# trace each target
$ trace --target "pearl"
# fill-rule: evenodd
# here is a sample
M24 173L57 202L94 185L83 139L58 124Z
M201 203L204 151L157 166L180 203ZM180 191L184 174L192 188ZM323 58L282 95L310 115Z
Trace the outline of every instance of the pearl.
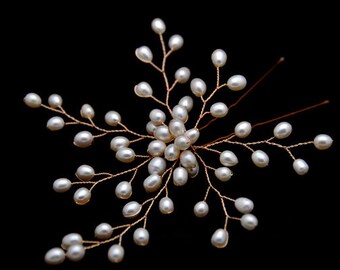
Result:
M75 173L78 179L83 181L87 181L91 180L94 176L95 175L95 171L94 171L93 167L92 167L88 165L82 165L77 168L76 173Z
M150 142L147 149L147 153L154 157L161 156L162 156L165 150L166 146L167 145L163 142L159 140L154 140Z
M113 229L111 225L107 223L100 223L100 224L96 226L94 233L96 238L100 240L106 240L110 238L113 232Z
M149 242L149 233L147 229L143 228L138 228L134 231L133 235L133 239L136 245L137 244L139 246L146 246Z
M251 133L252 127L250 123L246 121L241 121L243 122L238 123L235 127L234 131L236 136L240 138L244 138L246 137Z
M60 264L64 262L66 257L65 254L64 250L59 247L55 247L55 248L50 249L45 255L44 259L46 263L52 265L56 265Z
M110 148L115 152L116 152L120 149L124 147L128 147L130 143L129 139L123 136L117 136L113 138L110 143Z
M228 108L223 102L215 102L210 108L210 112L212 116L217 118L221 118L227 115L229 109Z
M229 239L229 235L228 233L225 229L219 228L221 229L217 229L213 234L211 238L211 244L217 248L222 248L226 247L227 244Z
M201 217L205 217L208 213L209 212L209 208L208 204L204 201L200 201L196 203L194 207L194 212L195 216L201 218Z
M306 174L309 170L309 167L307 163L302 159L295 159L293 163L293 168L298 175L302 175Z
M205 82L202 79L198 78L194 78L192 81L191 79L190 88L192 92L195 96L200 97L204 95L206 91L207 87Z
M66 235L62 238L62 242L61 244L62 248L66 250L72 245L80 244L80 246L83 242L83 239L81 235L78 233L70 233Z
M184 150L186 151L181 152L180 157L180 162L183 167L188 168L192 168L196 166L197 164L197 160L194 154L189 150Z
M62 118L58 116L53 116L55 117L50 118L47 123L47 128L52 131L55 131L60 130L64 127L65 123L63 119L64 118Z
M182 167L177 167L173 172L173 182L175 186L182 186L186 184L188 179L188 173L186 169Z
M183 96L185 97L182 97L178 103L178 104L182 106L189 112L192 110L193 106L193 101L192 97L188 96Z
M146 131L149 133L147 134L154 135L154 133L157 127L152 121L149 121L146 126Z
M276 125L273 131L275 137L279 139L283 139L288 137L291 133L292 131L292 125L290 123L286 122L280 122L280 123Z
M227 60L227 55L224 50L220 49L215 49L211 56L212 63L213 63L215 67L223 67L225 64Z
M183 134L190 139L191 145L193 145L198 139L200 135L200 133L199 129L195 128L193 128L188 130Z
M171 161L173 161L177 160L180 154L180 150L173 144L169 144L166 148L164 152L164 156L166 160Z
M166 121L166 116L164 112L162 110L158 109L154 109L149 113L149 117L152 122L157 126L158 126L162 124Z
M199 166L197 162L196 165L194 167L186 168L187 171L190 178L194 178L198 175L199 171Z
M122 212L123 216L127 218L132 218L138 215L140 212L142 208L142 205L135 201L130 201L123 207Z
M42 102L40 96L35 93L28 93L24 98L23 100L26 105L31 108L39 108L41 106Z
M170 142L173 138L173 137L170 132L168 126L165 126L161 125L163 126L158 126L154 132L154 134L155 138L166 143Z
M71 245L68 249L66 253L66 257L71 261L76 262L82 260L85 255L85 250L83 246L79 244L74 244L76 245Z
M63 100L61 96L57 94L53 94L49 96L48 101L49 106L53 108L57 108L62 106Z
M88 203L89 202L91 197L91 193L87 188L83 187L80 188L75 191L73 198L76 204L80 205L84 205Z
M110 262L114 263L118 263L122 261L124 257L125 252L123 247L122 246L118 244L113 244L108 251L108 258Z
M92 143L94 139L93 135L88 131L80 131L82 132L78 132L74 138L74 142L73 140L74 145L79 146L77 147L84 148L89 147Z
M269 158L267 154L263 151L261 150L257 150L252 153L251 158L254 164L258 167L262 168L268 166L269 162Z
M152 30L157 34L163 34L165 31L166 30L166 26L163 20L159 18L156 18L152 20L151 25Z
M242 75L234 75L230 77L227 82L227 85L230 90L237 91L241 90L245 88L247 83L246 78Z
M72 184L70 180L66 178L58 178L60 179L56 179L53 183L53 189L55 192L62 193L67 191L71 188Z
M168 197L163 197L159 202L159 209L162 214L171 214L174 210L174 205L172 200Z
M147 63L151 63L153 59L153 55L152 52L149 47L145 46L141 46L135 50L135 54L138 59L143 62Z
M243 197L239 197L241 198L237 198L234 203L236 209L240 212L244 214L250 213L253 209L254 207L254 203L250 199Z
M126 147L121 147L116 153L116 159L124 163L130 163L134 161L135 159L135 151L134 153L133 149Z
M178 82L179 83L184 84L182 83L186 83L189 80L191 73L189 69L190 68L184 67L182 67L178 69L175 73L175 78Z
M127 199L131 197L132 193L132 187L131 183L130 183L126 181L122 181L116 186L115 191L115 195L120 199Z
M143 186L146 192L150 192L149 193L157 191L161 186L162 184L162 178L160 175L156 174L150 174L143 182Z
M148 170L149 174L155 174L162 175L164 172L166 168L166 162L164 158L160 157L153 157L148 164Z
M219 159L221 164L228 167L233 166L234 166L238 163L238 159L237 157L233 152L229 150L224 150L220 155Z
M184 124L188 119L188 112L185 107L184 107L180 105L177 105L173 107L172 112L172 117L175 119L181 120Z
M105 114L105 121L108 125L113 126L117 126L117 124L121 122L121 116L118 112L114 111L110 111Z
M231 170L227 167L220 167L215 170L215 174L216 178L223 182L225 182L229 180L231 179L229 178L231 178L233 174Z
M92 106L88 104L83 104L85 105L82 105L80 112L81 116L86 119L92 119L95 115L95 114L94 110Z
M179 136L175 139L174 144L179 150L184 150L188 149L191 145L191 142L189 138L183 135L182 135L180 136Z
M177 34L173 35L169 38L169 40L168 45L170 49L174 51L178 50L183 47L184 41L183 37Z
M178 119L172 119L169 123L169 130L171 134L175 137L177 137L184 134L186 130L185 126L183 122L184 121L182 121Z
M243 214L240 220L241 224L241 226L248 230L252 230L256 228L258 224L258 219L252 214Z
M135 94L140 97L144 98L148 98L152 96L153 94L153 90L150 85L150 84L144 81L136 85L135 84L134 90Z
M325 150L330 148L333 142L333 140L329 135L325 134L320 134L315 137L313 142L315 147L319 150Z

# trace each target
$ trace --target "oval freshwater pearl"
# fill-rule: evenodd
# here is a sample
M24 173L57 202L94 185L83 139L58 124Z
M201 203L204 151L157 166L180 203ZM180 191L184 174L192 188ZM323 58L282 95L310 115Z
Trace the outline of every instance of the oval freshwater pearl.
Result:
M117 136L113 138L110 143L110 148L115 152L116 152L120 149L124 147L128 147L130 143L129 139L123 136Z
M53 108L57 108L62 106L63 100L61 96L57 94L53 94L48 97L48 102L49 106Z
M95 237L100 240L106 240L110 238L113 232L113 229L111 225L107 223L100 223L100 224L96 226L94 233Z
M172 117L175 119L181 120L184 124L188 119L188 112L185 107L184 107L180 105L177 105L173 107L172 112Z
M216 178L223 182L225 182L229 180L231 179L229 178L231 178L233 174L231 170L227 167L220 167L216 169L214 173L215 173Z
M174 35L173 35L169 38L168 45L171 50L175 51L180 49L180 47L181 49L184 43L184 40L182 36L177 34L176 34Z
M60 130L64 127L65 123L63 119L64 118L62 118L58 116L53 116L55 117L50 118L47 123L47 128L52 131L56 131Z
M190 178L194 178L198 175L199 171L199 166L197 162L196 165L194 167L186 168L187 171Z
M164 197L160 199L159 204L159 209L162 214L171 214L174 210L174 204L172 200L168 197Z
M267 154L263 151L261 150L257 150L252 153L251 158L254 164L258 167L262 168L268 166L269 162L269 158Z
M188 179L188 173L186 169L182 167L178 167L174 169L173 174L173 182L175 186L182 186L186 184Z
M236 209L241 213L245 214L249 213L253 210L254 206L254 205L253 201L249 199L244 197L239 197L241 198L237 198L234 203Z
M81 245L83 243L83 239L81 235L78 233L70 233L66 235L62 238L62 242L61 244L62 248L66 250L72 245L79 244Z
M188 96L186 96L182 97L179 101L178 104L184 107L187 111L188 112L190 112L192 110L193 106L193 101L192 97Z
M95 115L95 112L92 106L88 104L83 104L81 108L80 113L82 117L88 119L88 118L92 119Z
M157 34L163 34L165 31L166 30L166 26L163 20L159 18L156 18L152 20L151 25L152 30Z
M124 217L128 218L132 218L138 215L140 212L142 208L142 205L135 201L131 201L124 205L124 206L122 210L122 213Z
M229 150L224 150L220 155L219 160L221 164L228 167L232 166L236 166L234 165L238 164L238 159L236 155L231 151Z
M116 186L115 191L115 195L120 199L127 199L131 197L132 193L132 184L127 181L122 181Z
M246 121L241 121L243 122L238 123L235 127L234 131L236 136L240 138L244 138L246 137L251 133L252 127L250 123Z
M183 135L179 136L174 140L174 145L180 150L186 150L191 146L191 142L189 138L187 136Z
M178 69L175 73L175 78L178 82L179 83L184 84L182 83L186 83L189 80L191 73L189 68L185 67L182 67Z
M211 244L217 248L222 248L226 247L227 244L229 239L229 235L227 231L225 229L219 228L213 234L211 238Z
M89 202L91 197L91 193L88 189L84 187L80 187L79 190L78 188L74 194L73 198L76 204L80 205L84 205L88 203Z
M186 151L182 151L180 155L180 162L183 167L188 168L192 168L196 166L197 164L197 160L195 155L189 150L184 150Z
M146 126L146 131L149 133L147 134L154 135L154 133L157 127L152 121L149 121Z
M223 67L225 64L227 60L227 55L224 50L220 49L215 49L211 56L212 63L213 63L215 67Z
M178 119L172 119L169 123L169 130L171 134L175 137L177 137L184 134L186 130L185 126L183 122L184 121L182 121Z
M248 230L252 230L256 228L258 224L258 219L252 214L248 214L250 213L242 215L242 216L240 220L241 224L241 226Z
M139 246L146 246L149 242L149 233L147 229L140 227L135 230L133 234L133 239L136 245L137 244Z
M208 213L209 212L209 208L208 204L204 201L200 201L196 203L194 207L194 212L195 216L201 218L201 217L205 217Z
M70 180L66 178L58 178L60 179L56 179L53 183L53 189L55 192L62 193L67 191L71 188L72 184Z
M210 106L210 112L212 116L217 118L221 118L227 115L229 109L228 108L223 102L217 102Z
M293 168L298 175L303 175L307 173L309 171L309 167L305 160L301 159L295 159L293 163Z
M164 152L164 156L166 160L170 161L174 161L178 159L180 154L180 150L173 144L169 144L166 148Z
M237 91L242 90L246 87L247 83L246 78L242 75L234 75L230 77L227 82L227 85L230 90Z
M124 257L125 252L124 248L120 245L119 244L115 244L111 246L108 251L108 258L110 262L114 263L118 263L122 261Z
M153 90L149 83L143 81L134 86L134 90L135 94L140 97L144 98L148 98L152 96L153 94Z
M78 167L75 174L79 180L85 181L89 181L90 180L94 177L95 173L94 168L90 166L85 164Z
M165 113L161 110L159 109L154 109L149 113L149 117L152 122L157 126L158 126L162 124L166 121L166 117Z
M133 149L126 147L121 147L116 153L116 159L124 163L130 163L134 161L135 159L135 151L134 153Z
M42 102L40 96L35 93L27 93L23 100L26 105L31 108L39 108L41 106Z
M75 244L73 245L72 245L67 249L66 256L70 261L76 262L82 260L85 255L85 249L83 245L79 244Z
M173 137L170 132L168 126L163 126L157 126L154 132L154 134L155 138L159 140L165 142L163 143L167 143L173 140Z
M274 137L279 139L283 139L288 137L291 134L292 130L292 125L290 123L286 122L280 122L280 123L276 125L273 131Z
M74 138L74 145L79 146L77 147L84 148L89 147L92 143L94 139L93 135L88 131L81 131L76 134Z
M54 247L47 251L47 252L45 255L44 259L46 263L52 265L56 265L60 264L64 262L66 257L65 253L63 249L59 247Z
M151 174L155 174L162 175L163 174L166 168L166 162L164 158L160 157L155 157L151 159L148 164L148 171L151 176Z
M108 125L113 126L117 126L117 124L121 122L121 116L118 112L114 111L110 111L106 113L104 119L105 117L105 121Z
M318 134L314 139L313 143L315 147L319 150L325 150L330 148L333 142L333 140L329 135L325 134Z
M154 140L150 142L147 149L147 153L154 157L161 156L162 156L165 150L166 146L167 145L163 142L159 140Z
M205 82L201 79L199 78L195 78L191 80L190 84L190 88L192 92L195 96L199 97L203 96L206 92L207 87Z
M148 46L141 46L135 50L135 54L138 59L143 62L148 63L152 62L153 58L153 56L152 52Z
M192 146L198 139L200 135L200 132L198 128L193 128L188 130L183 134L190 139L191 143Z
M160 188L162 184L162 177L160 175L156 174L150 174L143 182L143 186L145 190L146 191L150 193L150 192L154 192Z

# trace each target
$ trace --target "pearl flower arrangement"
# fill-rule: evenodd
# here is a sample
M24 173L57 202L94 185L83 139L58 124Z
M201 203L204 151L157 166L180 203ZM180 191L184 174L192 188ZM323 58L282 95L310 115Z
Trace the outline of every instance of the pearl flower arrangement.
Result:
M113 136L109 146L118 161L132 165L131 168L114 174L109 172L96 172L92 166L83 163L76 170L75 175L77 179L59 178L53 182L53 190L58 193L68 192L72 188L77 187L72 198L77 205L84 205L90 202L93 189L103 182L112 181L115 186L114 191L117 198L126 202L122 209L122 215L128 222L118 225L100 223L93 230L94 239L85 239L79 233L69 233L62 238L60 247L52 247L45 255L45 262L52 265L61 264L67 259L75 262L83 259L87 251L101 245L108 244L107 259L113 263L120 263L124 258L125 252L122 240L130 231L134 243L139 246L146 246L149 242L148 218L150 211L157 206L160 213L166 215L171 214L174 210L175 204L171 197L172 186L185 186L189 179L200 177L200 181L206 181L207 188L202 197L193 207L194 214L199 218L205 217L209 212L209 196L218 196L224 218L224 224L216 224L216 229L211 236L211 244L217 248L225 248L229 242L228 220L239 222L245 230L254 230L258 224L258 218L253 214L254 204L250 198L243 197L231 198L223 194L216 186L216 181L227 182L234 176L232 169L239 161L237 156L227 145L239 146L249 150L251 161L259 168L267 167L270 159L267 153L257 147L263 145L275 147L286 151L292 160L292 169L299 175L305 175L309 170L309 165L304 159L295 157L292 150L301 146L312 145L319 150L325 150L331 147L333 140L328 134L319 134L312 140L286 146L280 142L291 135L293 127L290 123L282 120L293 115L329 103L327 101L262 122L253 124L247 121L241 121L236 125L231 133L207 143L200 143L200 138L213 122L225 118L230 110L239 103L285 59L280 58L256 83L248 87L246 78L239 74L229 77L225 83L220 82L220 69L227 63L227 53L222 49L215 49L211 55L211 61L216 70L216 84L211 90L203 79L191 76L191 71L186 67L178 68L172 80L166 71L167 59L184 45L183 37L177 34L170 36L167 45L163 37L167 27L162 19L156 17L151 23L152 31L159 36L163 57L160 65L155 64L152 50L147 46L140 46L134 51L137 59L153 68L162 77L165 88L165 99L161 100L147 81L141 81L133 87L137 97L153 99L159 108L150 109L145 135L135 132L124 123L119 112L112 110L105 113L104 120L108 127L100 127L94 122L95 110L90 104L84 104L80 109L80 117L71 116L63 107L63 98L57 94L53 94L48 97L47 104L42 103L41 97L35 93L28 93L24 98L24 103L31 108L44 108L57 114L47 121L47 128L52 131L58 131L67 126L81 126L85 129L75 134L73 142L76 147L83 148L91 147L95 141L104 136ZM270 138L258 141L244 142L255 127L275 123L273 134ZM147 198L142 199L133 197L133 184L138 181L136 176L140 170L147 170L148 176L141 182ZM234 91L242 93L244 89L244 93L233 103L228 105L221 101L213 102L216 93L222 91ZM187 84L190 91L179 100L175 106L171 106L171 93L178 84ZM203 155L208 152L216 156L217 167L208 164ZM136 153L132 145L144 143L145 153ZM230 215L226 203L230 203L239 212L239 216ZM200 108L198 115L190 115L192 126L188 125L189 115L194 105Z

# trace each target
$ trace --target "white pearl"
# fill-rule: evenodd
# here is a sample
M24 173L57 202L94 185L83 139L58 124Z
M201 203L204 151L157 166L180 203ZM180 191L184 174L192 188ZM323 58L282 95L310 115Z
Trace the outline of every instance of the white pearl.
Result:
M186 83L189 80L191 73L189 69L190 68L184 67L182 67L178 69L175 73L175 78L178 82L179 83L184 84L182 83Z
M293 168L298 175L303 175L307 173L309 171L309 167L305 160L301 159L295 159L293 163Z
M122 210L122 213L124 217L128 218L132 218L138 215L140 212L142 208L142 205L135 201L131 201L124 205L124 206Z
M69 247L66 253L66 257L71 261L76 262L82 260L85 255L85 249L82 245L78 244L74 244Z
M234 75L230 77L227 82L227 85L230 90L237 91L241 90L245 88L247 83L246 78L242 75Z
M153 94L153 90L150 85L150 84L144 81L142 82L141 82L136 85L135 84L134 90L135 94L140 97L144 98L148 98L152 96Z
M195 155L189 150L184 150L186 151L182 151L180 155L180 162L183 167L188 168L192 168L196 166L197 164L197 160Z
M157 34L163 34L165 32L166 28L166 26L163 20L159 18L156 18L152 20L151 27L153 31Z
M173 182L175 186L182 186L186 184L188 179L188 173L186 169L182 167L177 167L173 172Z
M123 136L117 136L113 138L110 143L110 148L115 152L116 152L120 149L124 147L128 147L130 143L129 139Z
M229 239L229 235L228 233L225 229L219 228L221 229L217 229L213 234L211 238L211 244L217 248L222 248L226 247L227 244Z
M93 135L88 131L80 131L82 132L78 132L74 138L74 145L79 146L77 147L84 148L89 147L92 143L94 139Z
M79 166L76 171L76 173L75 173L78 179L83 181L87 181L91 180L94 176L95 175L95 171L94 171L93 167L84 164L84 165Z
M320 134L315 137L313 142L315 147L319 150L325 150L330 148L333 142L333 140L329 135L325 134Z
M131 197L132 193L132 187L131 183L130 183L126 181L122 181L116 186L115 190L115 194L117 197L118 198L123 199L127 199Z
M82 105L80 112L81 116L86 119L90 118L91 119L95 116L95 112L92 106L88 104L83 104L85 105Z
M283 139L288 137L291 133L292 131L292 125L290 123L286 122L280 122L280 123L276 125L273 131L274 136L279 139Z
M114 111L110 111L105 114L105 121L108 125L113 126L117 126L117 124L121 122L121 116L118 112Z
M155 157L151 159L148 164L148 170L149 174L155 174L162 175L164 172L166 168L166 162L164 158L160 157Z
M183 134L190 139L191 145L193 145L198 139L200 135L200 133L199 129L195 128L193 128L188 130Z
M212 116L217 118L221 118L227 115L229 109L228 108L223 102L215 102L210 108L210 112Z
M123 247L122 246L118 244L113 244L108 251L108 258L110 262L114 263L118 263L122 261L124 257L125 252Z
M190 83L190 88L192 92L195 96L200 97L204 95L206 91L207 87L205 82L202 79L198 78L194 78Z
M225 64L227 60L227 55L224 50L220 49L215 49L211 56L212 63L213 63L215 67L223 67Z
M193 167L186 168L187 171L190 178L194 178L198 175L199 171L199 166L197 162L196 165Z
M167 145L163 142L159 140L154 140L150 142L147 149L147 153L154 157L161 156L162 156L165 150L166 146Z
M73 198L76 204L80 205L84 205L88 203L89 202L91 197L91 193L88 189L84 187L80 187L79 190L78 188L74 194Z
M159 202L159 209L162 214L171 214L174 210L174 204L172 200L168 197L163 197Z
M194 212L195 216L201 218L201 217L205 217L208 213L209 212L209 208L208 204L204 201L200 201L196 203L194 207Z
M154 109L149 113L149 117L152 122L157 126L158 126L162 124L166 121L166 117L165 113L161 110L159 109Z
M78 244L82 244L83 243L83 239L81 235L78 233L70 233L66 235L62 238L62 242L61 244L62 248L66 250L72 245Z
M175 139L174 144L179 150L186 150L191 146L191 142L189 138L183 135L179 136Z
M49 106L53 108L57 108L62 106L63 100L61 96L57 94L53 94L49 96L48 101Z
M176 51L174 50L178 50L183 46L184 42L184 41L183 37L177 34L173 35L169 38L169 40L168 45L171 50Z
M228 167L230 166L234 166L238 163L238 159L236 155L231 151L229 150L224 150L220 155L219 159L221 164Z
M241 224L241 226L248 230L252 230L256 228L258 224L258 219L252 214L248 214L250 213L242 215L242 216L240 220Z
M149 133L147 134L154 135L154 133L157 127L152 121L149 121L146 126L146 131Z
M237 198L234 203L236 209L241 213L245 214L249 213L253 210L254 206L254 205L253 201L249 199L244 197L239 197L241 198Z
M53 189L55 192L62 193L67 191L71 188L72 184L70 180L66 178L58 178L60 179L56 179L53 183Z
M160 188L162 184L162 177L160 175L156 174L150 174L143 182L143 186L146 192L150 192L148 193L154 192Z
M252 153L251 158L254 164L258 167L262 168L268 166L269 162L269 158L267 154L263 151L261 150L257 150Z
M225 182L229 180L231 179L229 178L231 178L233 174L231 170L227 167L220 167L215 170L215 175L220 181Z
M184 124L188 119L188 112L185 107L184 107L180 105L177 105L173 107L172 112L172 117L175 119L181 120Z
M107 223L100 223L100 224L96 226L94 233L96 238L100 240L105 240L110 238L113 232L113 229L111 225Z
M166 148L164 152L164 156L166 160L171 161L173 161L177 160L180 154L180 150L173 144L169 144Z
M51 248L45 255L44 259L46 263L52 265L56 265L60 264L64 262L66 257L65 254L64 250L59 247L53 247L55 248Z
M64 127L65 123L63 119L64 118L62 118L58 116L53 116L55 117L50 118L47 123L47 128L52 131L56 131L60 130Z
M26 105L31 108L39 108L41 106L42 102L40 96L35 93L28 93L24 98L23 100Z
M153 58L153 56L152 52L149 47L145 46L141 46L135 50L135 54L138 59L143 62L148 63L152 62Z
M192 110L193 106L193 101L192 97L188 96L183 96L185 97L182 97L178 103L178 104L182 106L189 112Z
M234 131L236 136L240 138L244 138L246 137L251 133L252 127L250 123L246 121L241 121L243 122L238 123L235 127Z
M161 125L163 126L158 126L154 132L154 134L155 138L166 143L170 142L173 138L173 137L170 132L168 126L165 126Z
M141 227L136 229L133 234L133 239L136 245L137 244L139 246L146 246L149 242L149 233L147 229Z
M172 119L169 123L169 130L171 134L175 137L177 137L184 134L186 130L185 126L183 122L184 121L182 121L178 119Z
M136 156L134 150L130 148L126 147L121 147L116 153L116 159L124 163L130 163L134 161Z

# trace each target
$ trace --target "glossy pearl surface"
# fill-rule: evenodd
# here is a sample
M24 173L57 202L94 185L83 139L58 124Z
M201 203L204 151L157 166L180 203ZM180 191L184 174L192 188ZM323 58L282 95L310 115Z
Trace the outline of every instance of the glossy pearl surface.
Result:
M168 197L163 197L159 202L159 209L162 214L171 214L174 210L174 204L172 200Z
M92 179L94 177L95 173L94 168L90 166L85 164L80 166L79 166L76 171L76 173L75 173L78 179L84 181L88 181Z
M123 136L116 136L111 140L110 145L111 150L115 151L116 152L120 149L124 147L128 147L130 143L129 139Z
M53 189L55 192L62 193L67 191L71 188L72 184L70 180L66 178L58 178L60 179L56 179L53 183Z
M124 248L120 245L119 244L115 244L111 246L108 251L108 258L110 262L114 263L118 263L122 261L124 257L125 252Z
M166 146L166 148L164 154L165 159L169 161L173 161L177 160L180 155L180 151L173 143Z
M152 30L157 34L163 34L165 31L166 30L166 26L163 20L159 18L156 18L152 20L151 25Z
M84 205L88 203L90 201L91 195L90 191L87 188L83 187L79 187L74 194L73 198L76 204L80 205Z
M252 127L250 123L246 121L243 121L239 123L235 126L234 132L236 136L240 138L244 138L248 136L251 133Z
M153 90L149 83L143 81L134 86L134 90L135 94L140 97L144 98L148 98L152 96L153 94Z
M215 173L216 178L223 182L225 182L231 179L231 178L233 174L231 170L227 167L220 167L216 169L214 173Z
M291 134L292 130L292 125L290 123L286 122L280 122L280 123L276 125L273 131L274 137L278 139L282 139L286 138Z
M172 112L172 117L175 119L181 120L184 124L188 119L188 112L185 107L184 107L180 105L177 105L173 107Z
M180 150L186 150L191 146L191 142L189 138L187 136L183 135L179 136L174 140L174 145Z
M186 151L181 152L180 157L180 162L183 167L188 168L192 168L196 166L197 164L197 160L195 155L189 150L184 150Z
M170 132L168 126L163 126L157 126L154 132L154 134L155 138L166 143L170 142L173 138L173 137Z
M146 191L150 193L150 192L154 192L160 188L162 183L162 179L160 175L156 174L150 174L143 182L143 186L145 190Z
M60 130L64 127L65 123L63 119L64 118L62 118L58 116L53 116L55 117L50 118L47 123L47 128L52 131L56 131Z
M59 247L54 247L56 248L51 248L45 255L44 259L46 263L52 265L56 265L60 264L64 262L66 257L65 253L63 249Z
M241 213L245 214L249 213L253 210L254 206L254 205L253 201L249 199L244 197L239 197L241 198L237 198L234 203L236 209Z
M147 149L148 154L149 154L154 157L161 156L162 156L165 150L166 146L167 145L163 142L159 140L154 140L150 142Z
M40 96L35 93L27 93L23 100L26 105L31 108L39 108L41 106L42 102Z
M134 231L133 235L133 239L136 245L137 244L139 246L146 246L149 242L149 233L147 229L143 228L138 228Z
M126 147L121 147L116 153L116 159L124 163L130 163L134 161L135 159L135 151L134 153L133 149Z
M314 139L313 143L315 147L319 150L325 150L330 148L333 142L333 140L329 135L325 134L318 134Z
M248 230L252 230L256 228L258 224L258 219L252 214L243 214L240 220L242 227L243 227Z
M251 158L254 164L258 167L262 168L268 166L269 162L269 158L267 154L263 151L261 150L257 150L252 153Z
M92 119L95 115L95 114L94 110L92 106L88 104L83 104L81 108L80 113L82 117L88 119L88 118Z
M105 117L105 121L108 125L113 126L117 126L117 124L121 122L121 116L118 112L114 111L110 111L106 113L104 119Z
M212 63L213 63L215 67L223 67L225 64L227 60L227 55L224 50L220 49L215 49L211 56Z
M195 78L191 80L190 84L190 88L192 92L195 96L199 97L203 96L206 92L207 87L205 82L201 79L199 78Z
M157 127L152 121L149 121L146 125L146 130L148 134L153 135L154 135L154 133Z
M132 218L138 215L140 212L142 208L141 204L135 201L131 201L124 205L124 206L122 210L122 213L124 217L128 218Z
M182 67L178 69L175 73L175 78L178 82L179 83L184 84L182 83L186 83L189 80L191 73L189 69L190 68L184 67Z
M183 122L184 121L182 121L178 119L172 119L169 123L169 130L171 134L175 137L177 137L184 134L186 130L185 126Z
M227 85L230 90L237 91L242 90L246 87L247 83L247 82L246 78L242 75L234 75L230 77L227 82Z
M191 145L193 145L198 139L200 135L200 131L196 128L193 128L188 130L183 134L190 139Z
M183 47L184 41L183 37L177 34L176 34L174 35L173 35L169 38L168 45L170 49L174 51L178 50Z
M236 155L231 151L229 150L224 150L220 155L219 159L221 164L228 167L232 166L236 166L234 165L238 164L238 159Z
M135 54L138 59L143 62L148 63L152 62L153 58L153 56L152 52L149 47L145 46L141 46L135 50Z
M196 203L194 207L194 212L195 216L201 218L201 217L205 217L208 213L209 212L209 208L208 204L204 201L200 201Z
M306 162L305 160L301 159L295 159L293 163L293 168L298 175L302 175L306 174L309 170L309 166Z
M94 232L96 238L100 240L105 240L110 238L112 234L113 230L111 225L107 223L102 223L98 225L97 225Z
M199 166L197 162L195 165L196 166L186 168L187 171L190 178L194 178L198 175L199 171Z
M117 197L118 198L123 199L127 199L131 197L132 193L132 184L127 181L122 181L116 186L115 190L115 194Z
M164 172L166 168L166 162L164 158L160 157L155 157L151 159L148 164L148 170L149 174L155 174L162 175Z
M194 103L192 97L188 96L186 96L182 97L179 101L178 104L182 106L189 112L192 110Z
M152 122L157 126L158 126L162 124L166 121L166 117L165 113L161 110L159 109L154 109L149 113L149 117Z
M79 244L76 244L72 245L67 249L66 256L70 261L76 262L82 260L85 255L85 250L83 246L84 245Z
M78 132L74 138L74 145L75 145L81 148L85 148L91 145L94 139L93 135L88 131L80 131L82 132Z
M70 233L66 235L62 238L62 242L61 244L62 248L66 250L72 245L78 244L82 244L83 240L82 236L78 233Z
M62 106L63 100L61 96L57 94L53 94L48 97L48 102L49 106L53 108L57 108Z
M226 247L227 244L229 239L229 235L227 231L225 229L219 228L213 234L211 238L211 244L217 248L222 248Z
M217 118L221 118L227 115L227 114L229 110L227 106L222 102L215 102L210 108L210 112L212 116Z
M174 169L173 174L173 182L175 186L182 186L186 184L188 179L188 173L186 169L182 167L178 167Z

